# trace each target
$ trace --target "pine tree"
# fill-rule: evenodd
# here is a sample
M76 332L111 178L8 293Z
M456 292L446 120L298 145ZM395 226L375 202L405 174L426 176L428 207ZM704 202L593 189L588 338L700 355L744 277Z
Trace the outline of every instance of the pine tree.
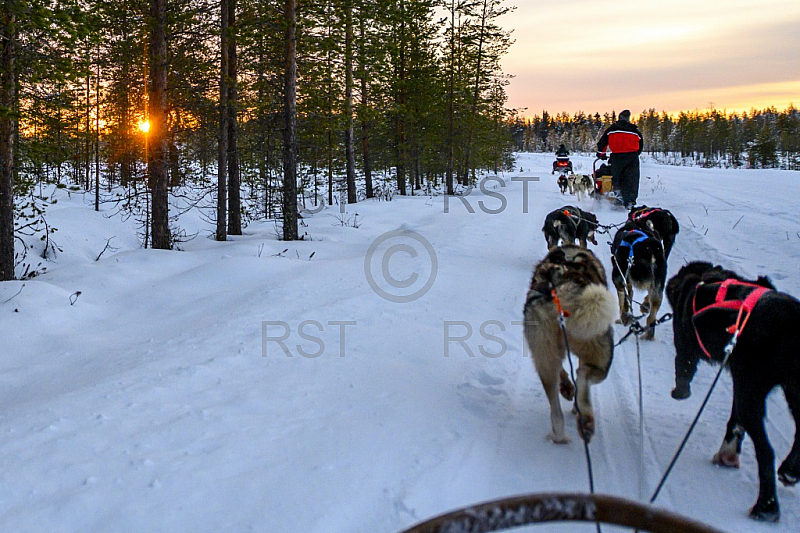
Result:
M283 240L290 241L298 239L297 214L297 184L296 180L297 164L296 113L297 70L296 65L296 11L295 0L285 0L285 63L284 86L284 143L283 210Z
M236 20L237 0L225 0L228 8L229 39L227 45L228 58L227 63L228 90L227 99L228 142L227 147L228 179L229 183L228 190L229 195L228 210L228 235L242 235L241 204L241 186L238 142L239 138L238 117L238 77L237 54L237 42L238 26Z
M15 278L14 232L14 136L16 119L15 76L15 62L17 34L17 12L7 1L0 16L0 162L0 281L10 280Z
M168 150L167 145L166 95L167 85L167 49L165 24L166 14L166 0L151 0L151 10L149 23L150 33L150 78L148 100L148 110L150 125L150 151L148 165L149 170L148 177L152 195L152 246L157 249L172 249L169 224L168 172L167 167Z
M216 240L221 241L227 240L228 190L228 157L229 153L228 146L230 130L229 121L229 77L230 73L228 63L230 58L229 47L229 19L230 11L228 5L229 0L221 0L220 11L220 74L219 97L219 122L217 196Z
M345 72L345 94L344 98L345 104L344 110L345 126L344 136L345 140L346 179L347 187L347 204L355 204L357 200L355 177L354 134L353 103L353 73L354 51L353 42L354 38L353 23L353 0L345 0L344 12L345 26L345 48L344 52Z
M494 125L487 131L479 131L480 126L487 126L497 121L487 121L482 116L487 98L482 95L490 93L491 89L498 87L492 85L492 77L500 72L499 62L502 55L506 53L511 43L508 32L503 30L497 23L498 18L510 12L513 8L501 6L502 0L483 0L468 13L474 18L465 37L466 42L464 47L468 52L468 61L474 64L474 71L468 118L466 122L467 136L465 142L463 172L460 182L467 182L474 163L473 142L476 135L487 134L494 129ZM500 110L495 105L495 118Z
M50 158L60 175L61 166L71 153L80 155L85 146L79 142L79 121L85 118L75 100L79 75L72 65L77 56L77 44L86 38L86 27L83 14L77 3L67 0L52 5L24 0L6 0L0 13L0 132L0 281L15 278L15 225L14 198L16 190L26 191L32 184L28 172L22 173L22 161L35 159L37 163ZM20 121L30 121L34 132L32 140L21 134ZM78 164L73 164L71 178L78 179ZM52 104L46 109L38 105L48 99ZM37 126L55 125L40 132ZM37 142L36 136L43 138L45 142Z

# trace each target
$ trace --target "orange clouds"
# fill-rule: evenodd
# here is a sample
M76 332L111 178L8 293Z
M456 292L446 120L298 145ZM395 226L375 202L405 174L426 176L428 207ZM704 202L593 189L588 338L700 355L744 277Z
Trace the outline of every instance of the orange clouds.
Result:
M740 110L773 106L783 109L791 103L800 104L800 10L800 2L773 0L758 2L708 0L704 2L677 0L669 4L623 0L610 0L600 4L583 0L565 0L559 3L521 2L518 9L503 22L507 28L513 28L516 42L503 62L505 71L516 76L508 88L510 107L528 107L528 114L540 113L543 108L551 112L583 110L587 112L632 109L682 110L705 109L712 101L717 109Z

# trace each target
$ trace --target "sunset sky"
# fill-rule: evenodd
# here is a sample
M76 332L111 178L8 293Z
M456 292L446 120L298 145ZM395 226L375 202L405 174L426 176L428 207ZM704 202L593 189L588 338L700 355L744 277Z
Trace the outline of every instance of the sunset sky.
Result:
M560 111L594 113L629 108L635 115L648 108L670 112L708 108L711 102L717 109L746 110L774 105L781 110L792 104L800 107L800 0L674 0L667 2L644 0L608 0L601 2L582 0L506 0L505 5L518 5L517 9L499 21L505 29L514 29L512 36L516 41L503 61L504 72L515 76L507 90L509 96L508 107L527 108L525 115L541 114L543 109L554 114Z

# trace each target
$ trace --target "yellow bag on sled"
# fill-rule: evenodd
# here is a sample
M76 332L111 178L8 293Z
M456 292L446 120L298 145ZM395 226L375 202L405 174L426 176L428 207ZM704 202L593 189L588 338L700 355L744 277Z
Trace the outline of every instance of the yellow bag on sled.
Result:
M602 176L601 179L602 179L601 194L605 194L611 191L612 189L612 176Z

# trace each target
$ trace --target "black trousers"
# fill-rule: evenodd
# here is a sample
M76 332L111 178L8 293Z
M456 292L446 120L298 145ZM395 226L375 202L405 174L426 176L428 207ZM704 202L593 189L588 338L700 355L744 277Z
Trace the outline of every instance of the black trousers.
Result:
M635 204L638 196L640 175L639 155L635 152L628 153L612 153L609 159L612 173L612 189L620 191L624 204Z

